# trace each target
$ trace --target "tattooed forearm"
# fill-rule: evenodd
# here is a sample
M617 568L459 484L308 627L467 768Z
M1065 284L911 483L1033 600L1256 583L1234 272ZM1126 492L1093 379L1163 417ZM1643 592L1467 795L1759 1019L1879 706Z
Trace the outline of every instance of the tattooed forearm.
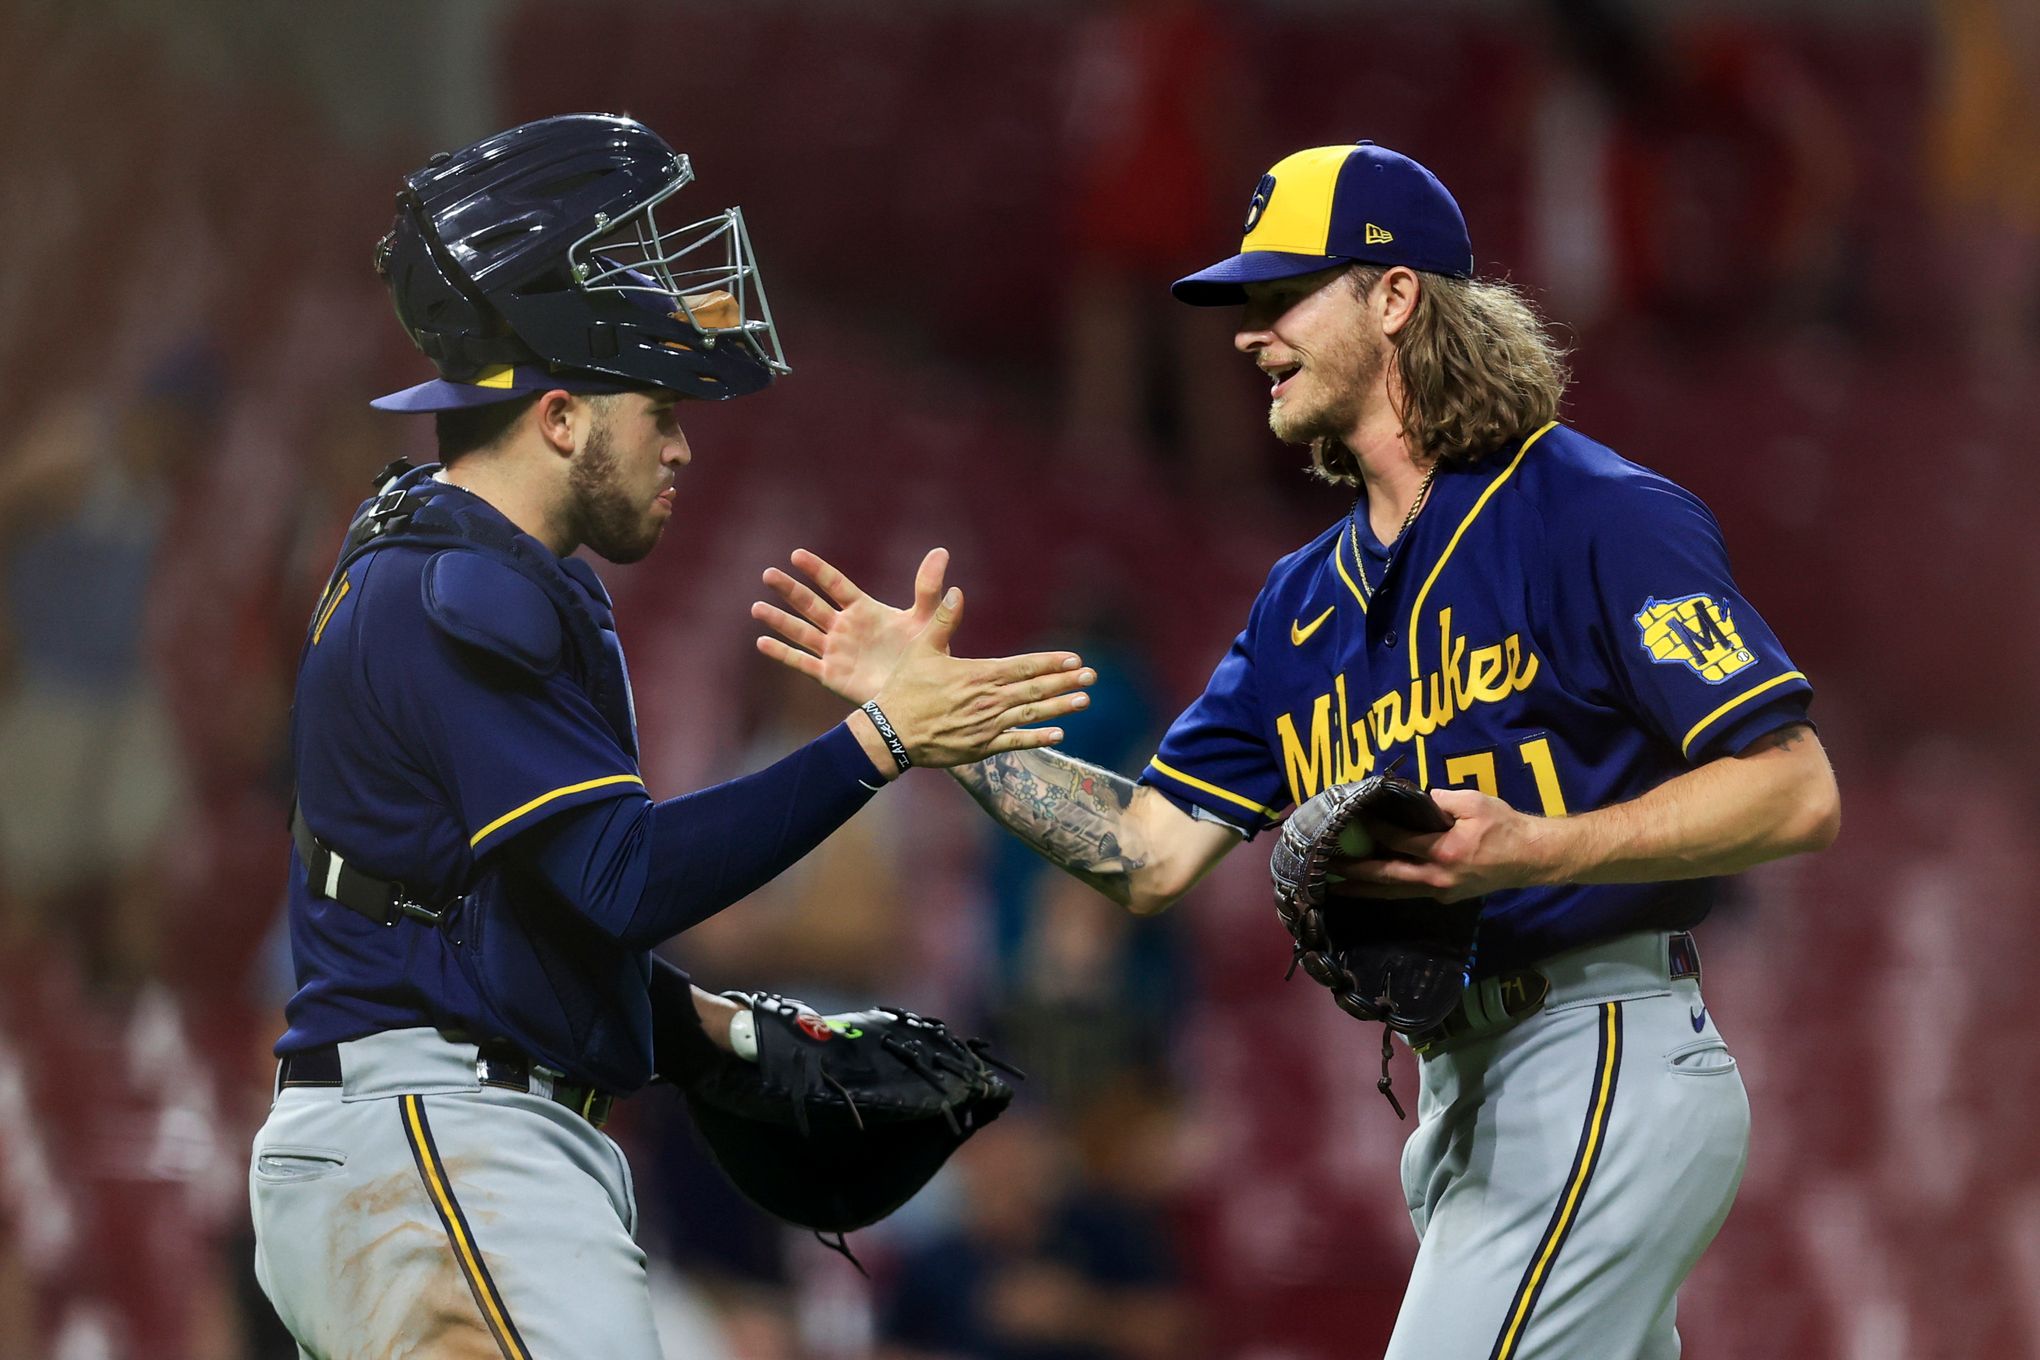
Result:
M1736 753L1740 757L1747 757L1771 750L1787 750L1794 749L1811 740L1811 728L1805 724L1793 724L1767 734Z
M1138 829L1127 816L1138 788L1130 778L1046 749L1006 752L951 772L994 818L1041 855L1123 905L1131 900L1131 877L1145 865L1147 852Z

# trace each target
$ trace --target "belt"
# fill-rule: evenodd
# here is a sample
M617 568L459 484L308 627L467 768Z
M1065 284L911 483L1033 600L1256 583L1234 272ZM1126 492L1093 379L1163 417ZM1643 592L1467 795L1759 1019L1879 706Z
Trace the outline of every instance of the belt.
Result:
M1511 970L1471 984L1459 1004L1439 1025L1410 1038L1410 1047L1421 1056L1438 1043L1502 1030L1542 1009L1552 989L1552 978L1535 967ZM1700 960L1696 942L1689 932L1673 932L1668 938L1665 975L1670 981L1700 977Z
M1410 1037L1410 1047L1420 1055L1428 1051L1434 1044L1503 1028L1541 1009L1550 990L1549 980L1535 969L1517 969L1470 984L1459 1004L1438 1025Z
M509 1046L490 1044L481 1046L476 1066L482 1085L537 1095L569 1108L598 1129L605 1124L613 1108L615 1097L594 1087L569 1081ZM337 1045L325 1045L284 1056L279 1067L278 1088L301 1087L337 1087L342 1085L341 1056Z

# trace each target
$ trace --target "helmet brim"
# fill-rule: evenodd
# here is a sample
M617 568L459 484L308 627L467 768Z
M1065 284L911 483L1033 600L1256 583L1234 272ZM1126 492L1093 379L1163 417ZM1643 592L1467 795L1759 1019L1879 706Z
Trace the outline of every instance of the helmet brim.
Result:
M483 385L434 379L371 400L370 406L379 410L402 413L422 413L473 408L528 397L544 391L559 390L588 395L611 394L644 389L649 385L540 373L527 382L520 373L508 384Z

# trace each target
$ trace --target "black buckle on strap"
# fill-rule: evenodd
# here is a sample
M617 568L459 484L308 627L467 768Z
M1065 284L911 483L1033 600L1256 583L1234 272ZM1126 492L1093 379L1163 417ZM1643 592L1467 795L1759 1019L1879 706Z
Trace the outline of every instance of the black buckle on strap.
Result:
M392 904L399 913L436 927L443 921L447 913L445 909L434 909L409 897L402 889L402 885L395 885L397 892L392 898Z
M392 926L405 915L435 927L440 925L460 899L456 898L436 907L420 899L401 883L377 878L354 867L312 834L299 806L294 805L291 820L291 835L307 874L307 888L312 896L334 901L384 926Z
M380 493L362 519L360 543L366 543L393 533L400 533L409 526L416 497L412 488L394 488Z

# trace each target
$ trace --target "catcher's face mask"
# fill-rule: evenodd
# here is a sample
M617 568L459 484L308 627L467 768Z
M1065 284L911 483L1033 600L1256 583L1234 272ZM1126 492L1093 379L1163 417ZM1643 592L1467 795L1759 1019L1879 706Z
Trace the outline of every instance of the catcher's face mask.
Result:
M593 298L610 294L641 305L674 303L673 317L697 330L708 349L724 344L741 346L776 375L789 372L740 207L731 207L713 216L666 229L658 221L659 207L695 178L688 156L677 154L671 182L629 215L614 223L598 217L596 228L568 246L567 258L576 286Z

